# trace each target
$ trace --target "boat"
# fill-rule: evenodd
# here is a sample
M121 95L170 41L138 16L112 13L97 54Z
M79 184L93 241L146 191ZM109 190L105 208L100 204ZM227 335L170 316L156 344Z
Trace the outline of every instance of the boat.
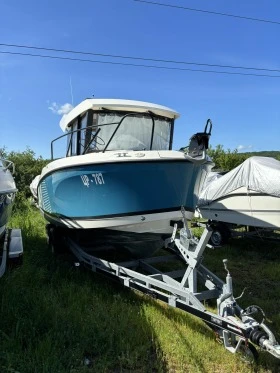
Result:
M0 238L3 237L6 230L6 226L11 216L13 203L14 203L15 195L17 190L14 179L12 175L14 166L12 162L4 159L0 159Z
M12 229L6 227L10 219L17 189L13 176L14 170L14 163L5 159L0 159L0 278L3 276L6 270L8 262L17 265L22 263L23 250L21 230L19 229Z
M36 182L38 186L36 196L40 208L52 231L52 243L59 234L54 234L54 230L67 229L70 234L80 235L82 241L90 241L100 248L113 248L126 251L135 257L147 257L164 244L164 240L172 234L174 224L182 221L182 208L186 219L192 219L197 201L199 188L212 164L206 153L212 126L211 120L207 121L204 132L199 132L191 137L190 144L187 152L172 150L172 145L175 120L180 116L177 112L165 106L139 101L115 99L85 99L61 119L60 126L65 133L51 143L51 162L44 168ZM54 159L54 149L55 141L67 137L66 155L62 158Z
M215 222L221 222L252 227L262 228L275 229L280 227L280 161L273 158L253 156L244 161L242 164L222 176L218 175L213 181L207 182L207 178L204 188L200 194L197 206L199 212L204 219L208 219Z

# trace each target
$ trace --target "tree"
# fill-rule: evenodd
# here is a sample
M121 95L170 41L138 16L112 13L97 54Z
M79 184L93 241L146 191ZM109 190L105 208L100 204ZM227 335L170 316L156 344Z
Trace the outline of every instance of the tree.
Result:
M247 155L238 153L237 149L236 149L232 151L228 149L227 151L224 150L222 145L217 145L215 150L210 146L208 150L208 154L211 158L215 164L215 169L217 169L225 171L229 171L236 167L245 161L248 157Z
M40 174L42 169L49 161L42 158L41 156L37 157L35 156L35 152L28 148L22 152L17 152L13 151L8 153L4 147L0 151L1 157L13 162L15 166L15 170L14 177L16 185L18 190L17 197L18 202L23 199L25 200L31 196L31 192L29 187L32 181L36 175Z

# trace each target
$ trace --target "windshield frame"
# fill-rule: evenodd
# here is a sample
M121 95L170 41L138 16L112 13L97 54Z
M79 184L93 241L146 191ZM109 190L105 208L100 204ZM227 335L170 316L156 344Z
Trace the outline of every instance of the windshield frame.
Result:
M143 112L136 112L115 110L111 110L104 108L101 110L96 110L90 109L81 115L75 118L71 124L70 123L70 128L72 128L72 124L77 124L76 130L69 130L64 134L54 139L51 143L51 159L54 159L53 144L58 140L67 136L68 140L67 142L66 157L72 157L70 156L89 154L84 151L81 151L82 144L81 143L82 131L86 131L95 127L96 131L90 141L93 142L97 138L100 131L102 127L107 126L113 125L117 125L109 139L105 145L104 149L96 150L96 152L103 153L107 151L112 151L107 149L119 129L126 118L135 116L136 117L140 115L144 117L150 118L152 122L150 145L145 151L158 150L160 149L152 149L153 145L154 138L155 132L155 120L158 119L163 120L170 124L169 141L168 150L172 150L174 129L174 118L171 118L155 114L151 111ZM100 124L93 124L93 118L94 114L105 113L107 112L114 114L121 115L122 117L119 121L115 122ZM87 116L87 120L86 127L82 127L81 123L86 114ZM73 147L73 145L76 149L76 154L72 154L69 149ZM90 143L85 145L87 150L88 150ZM74 138L76 143L77 144L72 144Z
M117 126L110 137L104 148L101 152L109 151L107 149L121 126L124 120L129 117L136 117L140 115L144 117L150 118L152 120L152 124L150 144L149 148L145 149L145 151L158 150L156 149L152 149L153 145L155 130L155 119L163 120L170 124L168 151L172 149L173 140L174 126L174 118L170 118L154 114L152 111L142 112L133 112L129 111L127 112L123 111L107 110L105 108L101 108L104 110L94 110L89 110L88 115L88 127L90 127L90 122L94 113L98 114L107 111L114 114L123 115L119 122L114 122L98 125L97 128L104 126L109 126L117 123ZM91 116L89 112L90 112L91 111Z

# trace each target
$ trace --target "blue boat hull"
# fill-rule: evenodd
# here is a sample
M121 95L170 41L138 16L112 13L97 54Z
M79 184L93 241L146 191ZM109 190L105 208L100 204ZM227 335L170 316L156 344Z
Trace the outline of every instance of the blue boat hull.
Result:
M158 229L154 233L151 228L146 232L139 233L138 226L145 223L146 219L153 214L157 214L159 220L167 218L169 212L176 212L176 216L180 217L179 212L182 206L188 211L194 212L197 198L195 191L201 167L185 160L171 161L159 160L161 161L126 162L82 165L56 170L46 175L40 180L38 189L39 205L48 220L53 223L73 222L73 228L78 229L82 227L80 222L88 221L92 224L88 227L98 229L94 234L99 236L97 242L102 242L120 249L121 246L129 251L133 252L133 256L142 256L144 244L150 253L154 252L156 248L162 247L167 231ZM112 225L122 217L136 217L140 217L135 225L135 220L131 220L131 229L126 226L113 227ZM107 230L97 224L105 219L108 222ZM117 229L116 234L109 232L110 228ZM168 220L169 234L172 230Z
M161 161L159 162L137 162L94 164L64 169L53 172L42 179L39 185L40 207L47 213L70 218L94 218L151 213L170 211L180 209L183 205L187 210L194 211L196 200L194 193L194 189L200 167L186 161L169 162Z

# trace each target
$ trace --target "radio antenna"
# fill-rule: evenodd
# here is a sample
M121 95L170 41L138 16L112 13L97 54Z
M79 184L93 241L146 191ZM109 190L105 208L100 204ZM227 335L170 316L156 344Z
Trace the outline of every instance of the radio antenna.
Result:
M71 76L70 75L70 88L72 103L72 107L73 105L73 100L74 102L73 95L72 80Z

